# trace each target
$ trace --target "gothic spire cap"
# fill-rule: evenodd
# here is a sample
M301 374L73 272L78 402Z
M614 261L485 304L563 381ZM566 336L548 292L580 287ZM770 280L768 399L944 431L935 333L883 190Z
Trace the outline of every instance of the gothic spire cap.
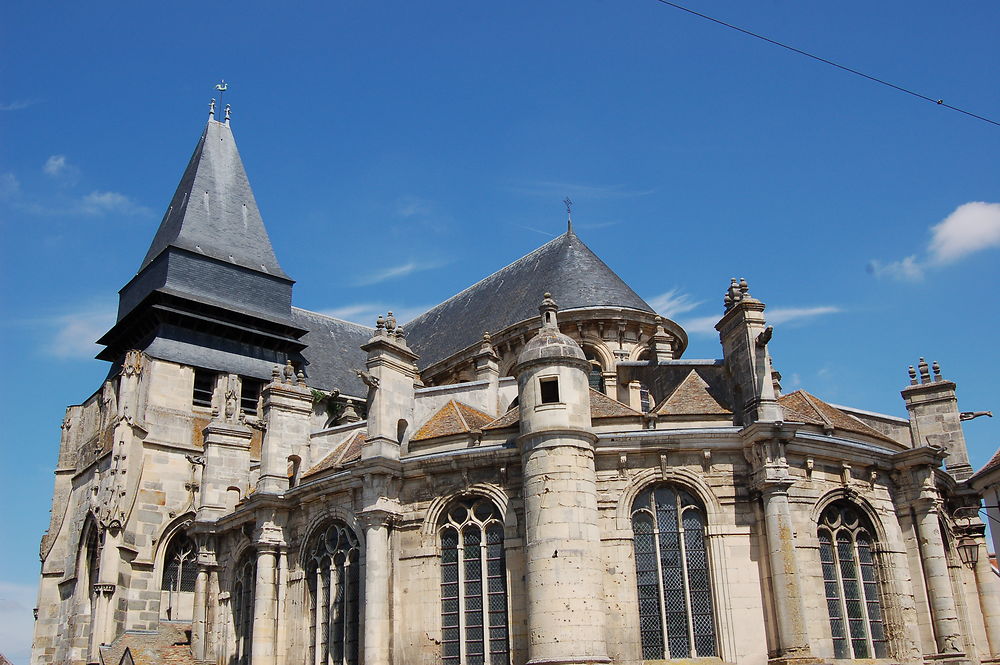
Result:
M542 325L543 328L553 328L558 330L557 313L558 307L555 301L552 297L551 293L547 292L543 294L543 299L539 309L541 315Z

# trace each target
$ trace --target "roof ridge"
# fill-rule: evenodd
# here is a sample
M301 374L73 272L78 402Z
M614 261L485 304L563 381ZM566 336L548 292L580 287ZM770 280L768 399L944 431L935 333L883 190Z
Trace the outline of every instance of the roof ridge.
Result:
M547 247L570 235L570 233L566 232L556 237L517 259L498 269L491 272L476 282L455 294L433 306L429 309L410 320L408 323L411 324L438 308L460 297L466 293L474 289L495 275L519 263L540 252Z
M802 395L807 403L821 419L827 427L831 430L835 429L835 426L829 418L822 411L813 400L817 399L805 390L801 390Z
M291 310L297 310L303 313L346 324L369 330L374 330L374 327L369 326L345 319L328 315L323 313L292 305Z

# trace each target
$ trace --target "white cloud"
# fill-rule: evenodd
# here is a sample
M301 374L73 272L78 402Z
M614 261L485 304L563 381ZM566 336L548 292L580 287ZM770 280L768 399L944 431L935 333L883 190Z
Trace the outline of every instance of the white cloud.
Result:
M975 252L1000 247L1000 203L971 202L961 205L943 220L930 229L932 237L928 244L926 260L913 255L887 263L877 260L869 261L867 268L869 272L879 278L886 277L902 281L921 280L927 267L939 267L956 262Z
M33 611L37 596L37 587L33 584L17 584L0 580L0 644L6 657L13 663L27 663L30 657L30 651L34 626Z
M0 102L0 111L15 111L24 109L37 103L37 100L31 99L23 99L19 100L15 100L11 102Z
M776 325L810 319L814 317L841 312L841 308L834 306L813 306L815 307L785 308L775 308L766 313L767 322Z
M929 246L930 260L937 264L951 263L977 251L1000 246L1000 203L970 202L960 206L946 218L931 229L933 236Z
M396 214L401 217L406 218L417 216L423 216L428 214L432 211L432 206L430 202L424 199L417 197L407 196L399 200L396 207Z
M45 351L58 358L69 359L90 359L103 348L95 343L115 323L116 313L114 308L106 305L100 305L87 309L79 310L46 320L45 322L56 329L45 346Z
M370 274L357 280L355 284L359 286L364 286L371 285L423 271L439 267L441 264L434 262L421 263L416 261L411 261L401 265L389 267L379 271Z
M50 156L46 161L43 167L43 172L54 177L58 176L66 171L69 167L66 156L62 154Z
M683 293L676 287L666 292L646 300L654 310L661 315L670 319L674 319L679 315L693 310L702 304L703 301L695 301L689 294Z
M877 277L886 277L902 281L918 281L922 279L924 275L924 269L922 264L918 260L916 255L912 255L900 260L886 263L876 260L870 261L868 265L868 271Z
M392 311L394 316L400 324L404 324L431 308L433 306L397 307L380 303L359 303L335 308L317 310L320 314L373 327L379 315L385 315L388 311Z

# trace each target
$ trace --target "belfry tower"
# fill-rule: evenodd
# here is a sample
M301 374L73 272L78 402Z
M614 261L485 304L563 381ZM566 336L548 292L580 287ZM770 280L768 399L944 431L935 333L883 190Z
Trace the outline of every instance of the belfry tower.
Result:
M292 281L278 263L259 211L230 127L228 106L225 121L214 120L214 99L210 117L137 274L121 290L116 324L98 342L106 347L97 357L117 364L126 351L135 349L161 359L186 365L267 379L274 364L283 365L290 357L294 362L305 345L299 340L306 332L291 321Z

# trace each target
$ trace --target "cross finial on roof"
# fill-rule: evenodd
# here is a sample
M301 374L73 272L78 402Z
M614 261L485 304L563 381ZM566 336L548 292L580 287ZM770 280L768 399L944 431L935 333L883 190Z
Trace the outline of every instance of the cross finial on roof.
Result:
M568 220L568 232L572 233L572 219L571 215L572 211L573 201L567 196L563 201L566 208Z

